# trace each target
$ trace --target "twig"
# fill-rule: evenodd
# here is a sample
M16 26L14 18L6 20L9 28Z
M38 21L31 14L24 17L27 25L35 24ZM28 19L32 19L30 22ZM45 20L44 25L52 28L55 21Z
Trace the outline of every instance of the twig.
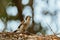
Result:
M56 34L47 23L48 26L51 30L56 37Z

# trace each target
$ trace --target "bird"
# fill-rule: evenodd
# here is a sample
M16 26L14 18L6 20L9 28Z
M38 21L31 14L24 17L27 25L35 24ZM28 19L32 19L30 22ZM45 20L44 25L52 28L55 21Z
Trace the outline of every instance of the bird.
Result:
M22 21L20 25L16 31L13 31L17 33L22 33L26 32L28 27L29 27L30 23L30 21L31 17L29 16L27 16L24 21Z

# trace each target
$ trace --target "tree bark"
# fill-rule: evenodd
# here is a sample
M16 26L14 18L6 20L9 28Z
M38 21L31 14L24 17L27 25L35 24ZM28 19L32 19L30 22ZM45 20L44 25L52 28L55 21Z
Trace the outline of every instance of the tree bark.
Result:
M22 7L21 0L12 0L13 4L14 2L16 7L17 5L18 11L18 16L20 19L21 22L23 19L22 11Z

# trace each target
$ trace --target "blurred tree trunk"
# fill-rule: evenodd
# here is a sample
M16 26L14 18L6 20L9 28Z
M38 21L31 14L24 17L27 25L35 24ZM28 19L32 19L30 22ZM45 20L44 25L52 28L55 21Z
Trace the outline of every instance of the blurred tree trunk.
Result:
M29 32L34 33L35 33L34 28L34 23L35 25L34 20L34 13L33 4L33 0L30 0L28 5L31 7L32 11L32 25L28 30Z
M6 10L5 9L8 3L6 0L0 0L0 19L2 17L6 17Z
M22 11L22 7L21 0L12 0L13 4L14 2L16 7L17 5L18 11L18 16L20 19L21 22L23 20Z
M6 24L7 20L7 16L6 11L6 6L8 5L8 1L6 0L0 0L0 19L2 19L2 21L3 21L5 25L5 29L3 30L4 32L7 26L7 22ZM1 26L1 25L0 24L0 26Z

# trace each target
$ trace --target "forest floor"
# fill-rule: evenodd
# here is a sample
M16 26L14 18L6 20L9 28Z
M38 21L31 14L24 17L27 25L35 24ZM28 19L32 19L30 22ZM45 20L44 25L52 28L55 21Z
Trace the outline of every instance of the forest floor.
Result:
M29 34L17 33L4 32L0 33L0 40L60 40L60 37L58 37L54 35L48 35L46 36L33 34L29 35Z

